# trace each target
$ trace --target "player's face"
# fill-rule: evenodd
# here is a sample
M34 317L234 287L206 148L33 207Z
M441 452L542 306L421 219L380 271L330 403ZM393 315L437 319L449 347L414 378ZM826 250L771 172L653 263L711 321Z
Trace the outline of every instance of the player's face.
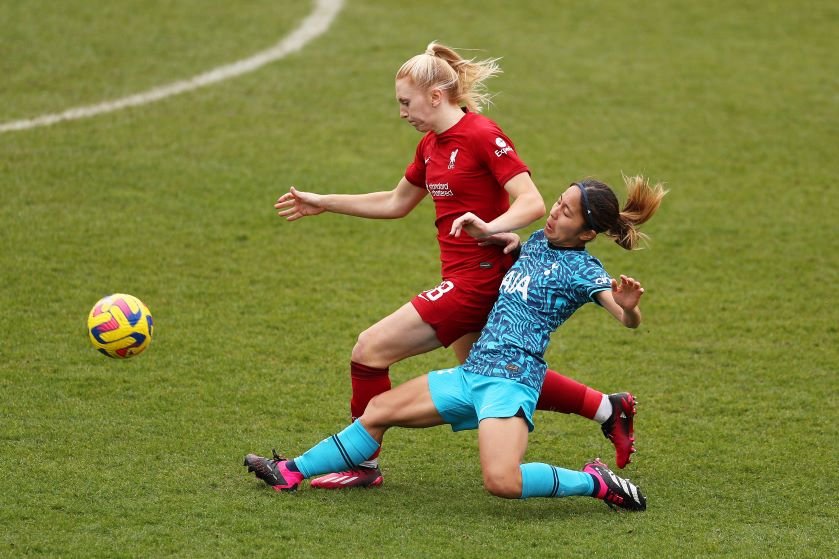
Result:
M551 208L544 229L547 240L556 246L573 247L584 245L586 241L580 237L588 230L583 215L581 193L577 186L572 185L563 193Z
M396 97L399 104L399 110L400 118L407 120L415 129L423 133L434 129L432 124L434 112L431 102L431 93L417 87L410 78L401 78L396 81Z

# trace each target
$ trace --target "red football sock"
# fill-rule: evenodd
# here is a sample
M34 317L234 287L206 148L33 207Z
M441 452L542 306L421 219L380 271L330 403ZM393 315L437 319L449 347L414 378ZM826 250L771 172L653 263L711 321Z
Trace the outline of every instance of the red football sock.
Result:
M547 372L537 406L538 410L552 411L570 414L576 414L590 419L594 418L604 394L550 369Z
M351 375L352 395L350 405L352 419L353 421L362 415L367 405L372 398L390 389L391 385L388 368L375 368L354 362L351 362Z

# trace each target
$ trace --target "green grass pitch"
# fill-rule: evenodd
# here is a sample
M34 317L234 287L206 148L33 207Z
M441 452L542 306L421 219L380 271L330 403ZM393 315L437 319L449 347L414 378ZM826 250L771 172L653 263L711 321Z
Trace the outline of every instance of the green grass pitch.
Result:
M837 553L837 415L839 228L837 193L839 8L826 0L640 1L394 2L348 0L330 29L296 53L236 79L143 106L47 127L0 134L0 557L614 557L827 557ZM392 79L400 64L433 40L501 59L504 74L489 84L498 94L489 113L511 136L548 202L573 180L592 175L620 187L622 172L665 181L671 191L648 228L652 246L632 255L601 239L589 247L613 274L629 273L645 283L644 322L636 332L623 329L591 305L556 333L546 359L559 370L607 392L631 389L640 401L636 428L639 452L625 472L648 493L649 510L642 514L618 514L591 499L502 501L482 491L474 433L452 434L448 428L391 431L383 455L385 486L373 491L275 493L246 474L240 462L246 452L300 452L346 424L349 397L348 360L357 333L439 279L430 201L401 221L369 221L329 215L288 224L275 215L271 204L290 185L322 192L357 193L393 187L407 164L420 135L398 119ZM275 44L311 12L311 2L264 0L245 2L67 0L62 2L0 0L0 124L127 96L235 62ZM86 340L85 317L93 303L111 291L135 294L151 308L157 334L146 354L120 363L98 354ZM527 458L577 469L595 455L612 462L614 452L595 424L577 417L538 413ZM392 367L396 383L455 362L451 352L442 349Z

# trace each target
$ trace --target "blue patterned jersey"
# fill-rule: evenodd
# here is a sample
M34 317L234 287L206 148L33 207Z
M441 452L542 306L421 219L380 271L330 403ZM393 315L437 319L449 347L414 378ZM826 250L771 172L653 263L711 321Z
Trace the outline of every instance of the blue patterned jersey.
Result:
M505 276L499 290L499 295L479 339L474 345L464 366L465 370L482 375L509 378L540 390L547 368L543 357L552 333L578 309L587 302L596 302L594 296L597 292L610 289L611 279L598 259L583 249L562 249L549 244L542 229L532 234L523 246L519 258Z

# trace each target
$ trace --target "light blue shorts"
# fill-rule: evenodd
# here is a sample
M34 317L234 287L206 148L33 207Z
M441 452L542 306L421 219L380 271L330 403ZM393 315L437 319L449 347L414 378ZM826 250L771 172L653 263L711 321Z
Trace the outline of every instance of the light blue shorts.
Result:
M539 393L530 387L510 379L499 377L492 377L471 373L459 367L429 372L428 377L429 388L432 400L438 412L446 423L450 424L453 431L476 429L481 420L488 418L522 417L528 425L529 432L535 428L532 419Z

